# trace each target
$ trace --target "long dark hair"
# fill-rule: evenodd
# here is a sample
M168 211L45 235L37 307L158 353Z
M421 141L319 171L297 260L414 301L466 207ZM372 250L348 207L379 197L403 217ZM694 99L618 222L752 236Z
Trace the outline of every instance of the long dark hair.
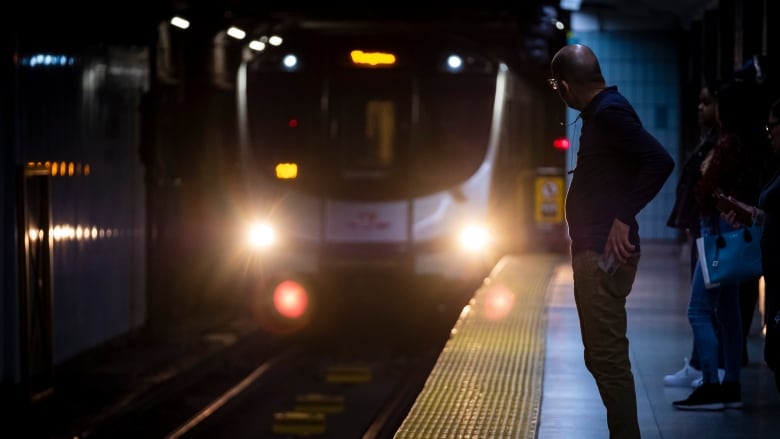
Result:
M746 203L755 204L768 172L767 166L772 160L767 154L770 150L765 132L765 121L768 107L759 85L750 81L732 80L723 84L717 92L717 106L719 125L719 137L707 167L698 184L696 192L703 214L716 214L714 193L720 190Z

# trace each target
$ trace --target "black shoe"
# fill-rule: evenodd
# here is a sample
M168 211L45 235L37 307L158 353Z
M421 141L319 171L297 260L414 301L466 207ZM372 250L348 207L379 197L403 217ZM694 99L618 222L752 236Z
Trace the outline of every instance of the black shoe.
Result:
M725 407L721 393L721 387L720 383L704 383L693 391L687 399L672 402L674 407L683 410L695 410L700 411L704 410L711 411L723 410Z
M721 393L722 399L724 403L725 408L742 408L743 406L741 395L741 386L739 382L723 381L721 385Z

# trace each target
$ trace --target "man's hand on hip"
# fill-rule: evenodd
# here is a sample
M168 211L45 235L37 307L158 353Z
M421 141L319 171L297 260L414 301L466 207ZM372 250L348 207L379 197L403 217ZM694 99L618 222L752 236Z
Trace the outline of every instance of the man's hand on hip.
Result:
M635 246L629 242L629 236L630 226L617 219L614 219L608 237L606 246L604 252L607 257L614 256L621 264L626 262L628 258L634 252Z

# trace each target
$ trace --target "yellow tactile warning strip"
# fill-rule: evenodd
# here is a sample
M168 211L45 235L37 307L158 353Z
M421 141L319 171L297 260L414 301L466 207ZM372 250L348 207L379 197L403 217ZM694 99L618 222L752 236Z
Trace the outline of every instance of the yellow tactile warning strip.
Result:
M555 267L569 260L560 255L513 255L502 258L492 271L485 284L475 294L469 305L465 307L422 390L406 418L394 436L395 439L500 438L535 438L541 404L545 349L546 315L546 293Z

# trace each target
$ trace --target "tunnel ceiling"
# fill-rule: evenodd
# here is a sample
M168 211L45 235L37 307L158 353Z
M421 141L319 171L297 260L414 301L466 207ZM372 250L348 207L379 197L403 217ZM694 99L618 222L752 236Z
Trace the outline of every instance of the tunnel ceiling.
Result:
M619 15L624 15L634 17L644 17L652 20L654 17L663 18L673 17L684 23L701 15L701 12L707 9L715 8L719 5L719 0L582 0L582 4L581 8L586 11L608 11L613 12Z
M14 14L6 16L13 38L19 46L42 44L67 46L87 42L146 44L153 40L158 23L177 13L190 16L217 28L232 20L260 20L276 19L285 14L306 14L327 18L394 17L400 19L408 19L457 16L466 20L494 14L510 14L521 17L541 5L557 5L555 1L536 0L512 1L485 0L456 2L433 1L424 4L374 3L357 4L353 1L309 2L271 2L259 0L137 0L118 2L107 0L102 1L68 2L48 0L18 2ZM581 7L585 11L605 11L635 17L676 17L683 23L708 8L717 6L718 0L584 0Z

